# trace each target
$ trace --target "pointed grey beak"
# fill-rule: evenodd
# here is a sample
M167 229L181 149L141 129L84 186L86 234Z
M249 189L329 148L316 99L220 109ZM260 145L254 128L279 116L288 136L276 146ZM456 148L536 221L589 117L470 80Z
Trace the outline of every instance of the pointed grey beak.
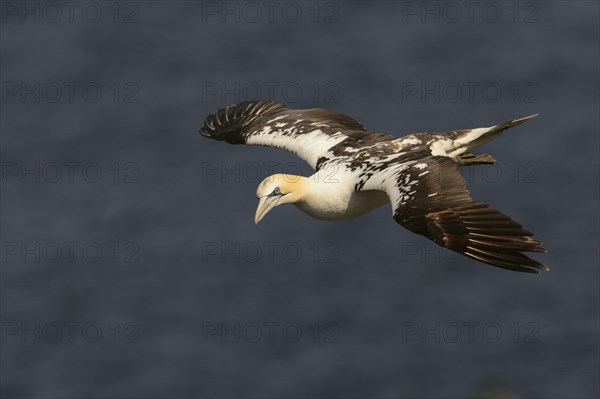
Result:
M257 209L255 215L255 224L258 224L268 212L278 204L280 196L267 196L259 198L258 208Z

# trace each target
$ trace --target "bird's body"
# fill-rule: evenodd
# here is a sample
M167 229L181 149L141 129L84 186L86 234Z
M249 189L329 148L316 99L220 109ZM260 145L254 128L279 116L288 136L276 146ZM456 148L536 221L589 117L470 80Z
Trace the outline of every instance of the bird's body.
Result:
M307 161L316 170L312 176L274 175L265 179L257 189L259 204L255 220L259 222L269 210L278 205L293 204L312 217L323 220L344 220L365 214L389 202L392 206L394 219L413 232L424 235L440 245L486 263L517 271L534 272L538 269L547 270L546 266L526 256L522 252L545 252L540 242L531 238L532 234L511 219L487 205L471 198L459 170L459 166L496 162L489 154L475 155L470 151L491 140L507 129L525 122L533 117L514 119L491 127L436 133L418 133L398 138L385 134L367 132L359 122L345 115L321 109L292 110L273 102L258 101L229 106L208 117L201 132L208 137L236 144L265 145L289 150Z
M385 193L377 190L361 191L354 191L354 183L350 177L341 175L336 185L318 180L319 176L314 176L308 177L310 187L303 199L293 204L306 213L316 219L334 221L351 219L365 214L389 202L389 199Z

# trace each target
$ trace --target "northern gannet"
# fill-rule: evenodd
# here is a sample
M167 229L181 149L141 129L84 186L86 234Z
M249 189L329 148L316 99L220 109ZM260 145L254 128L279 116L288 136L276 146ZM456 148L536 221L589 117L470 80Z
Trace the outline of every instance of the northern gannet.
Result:
M505 130L523 123L538 115L514 119L489 127L434 133L427 132L412 134L399 138L387 134L367 132L361 123L346 115L319 108L309 109L290 109L281 104L269 101L248 101L220 109L207 117L201 135L235 144L261 145L285 149L305 160L316 172L310 177L282 174L275 174L264 179L257 188L258 206L255 216L256 224L274 207L284 204L293 204L312 217L323 220L343 220L365 214L388 202L392 205L393 219L411 231L425 236L439 245L482 262L514 271L536 273L540 270L548 271L548 267L526 256L523 252L546 252L541 243L519 224L489 205L472 199L459 169L463 165L495 163L494 159L488 154L475 155L471 151L501 134Z

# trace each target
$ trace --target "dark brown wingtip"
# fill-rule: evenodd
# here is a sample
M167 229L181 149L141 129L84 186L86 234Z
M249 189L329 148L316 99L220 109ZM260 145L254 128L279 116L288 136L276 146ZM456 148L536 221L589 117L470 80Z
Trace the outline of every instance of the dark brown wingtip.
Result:
M526 255L520 252L496 252L488 251L479 247L468 247L464 254L465 255L479 261L498 267L514 271L530 273L539 273L539 271L549 271L549 268L545 265L537 261L530 258Z
M540 241L533 238L533 234L509 217L481 202L474 201L467 204L450 208L440 211L430 213L426 216L429 221L426 235L436 242L450 249L482 262L498 267L519 272L536 273L540 271L550 271L547 266L529 257L525 253L534 252L540 253L547 252Z
M222 140L234 144L241 144L245 142L244 129L258 118L264 116L268 116L276 113L286 108L282 104L271 101L246 101L237 104L231 105L221 108L214 113L207 116L203 127L199 131L203 136L217 140Z

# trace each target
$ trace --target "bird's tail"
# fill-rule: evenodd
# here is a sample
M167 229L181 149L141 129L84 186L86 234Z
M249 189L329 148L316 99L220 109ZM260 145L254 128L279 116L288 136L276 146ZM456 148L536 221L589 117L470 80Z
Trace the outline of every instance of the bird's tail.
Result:
M539 114L535 114L517 119L512 119L490 127L462 130L452 132L447 135L453 140L454 153L457 155L478 147L494 139L505 130L522 124L536 117Z

